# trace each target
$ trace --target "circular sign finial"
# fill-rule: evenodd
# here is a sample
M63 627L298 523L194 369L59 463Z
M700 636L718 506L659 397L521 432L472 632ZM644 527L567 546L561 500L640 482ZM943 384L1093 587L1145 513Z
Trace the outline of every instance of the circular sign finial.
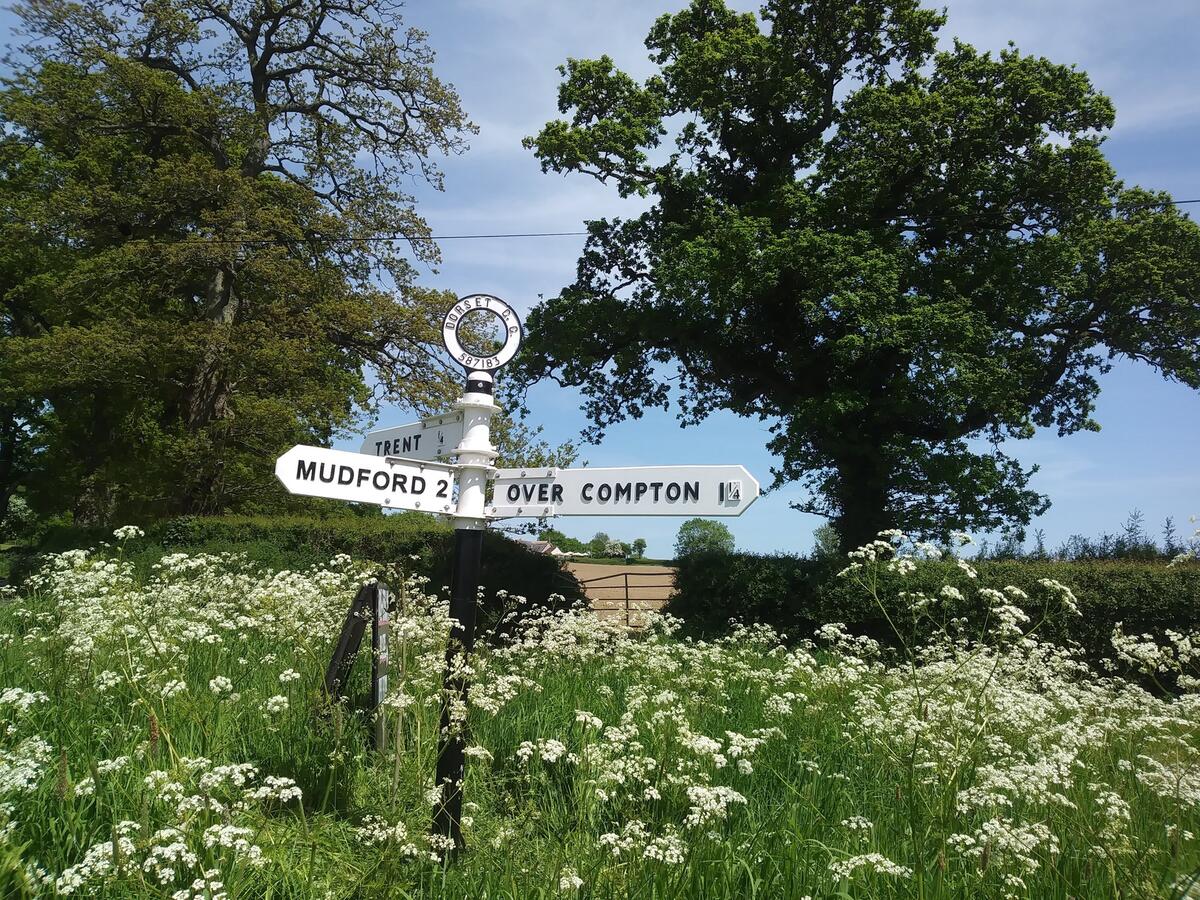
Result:
M462 297L444 317L442 332L444 344L454 359L468 371L494 371L509 362L517 352L522 339L522 327L516 312L509 304L497 297L485 294L473 294ZM494 354L487 356L478 356L464 349L458 337L458 331L466 315L477 311L490 313L499 319L505 332L503 346Z

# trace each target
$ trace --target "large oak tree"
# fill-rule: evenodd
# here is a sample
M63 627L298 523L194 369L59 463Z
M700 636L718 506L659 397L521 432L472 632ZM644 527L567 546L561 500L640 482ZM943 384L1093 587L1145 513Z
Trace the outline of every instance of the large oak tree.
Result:
M417 264L437 262L437 249L406 188L416 178L441 186L437 155L462 151L470 127L453 89L435 76L424 33L405 26L390 0L268 0L71 3L64 0L30 0L15 7L26 32L0 96L0 371L0 510L18 484L46 511L70 509L85 522L257 507L282 502L269 462L290 443L325 441L383 398L425 410L440 404L458 377L444 365L437 322L448 300L416 285Z
M772 422L776 484L800 480L812 496L799 507L833 517L845 544L856 545L892 525L926 533L1027 521L1048 503L1028 486L1030 474L996 447L1053 425L1063 434L1098 427L1091 414L1101 375L1116 355L1146 362L1168 377L1200 387L1200 230L1163 195L1119 182L1100 149L1115 110L1082 71L1008 49L995 57L960 42L936 52L943 16L909 0L771 0L757 16L730 11L718 0L695 0L686 10L657 19L645 43L659 71L640 83L608 59L567 61L559 94L560 119L527 141L547 171L584 173L652 203L641 216L592 221L575 282L533 312L523 366L526 381L548 376L584 389L595 438L611 423L676 400L687 423L721 408Z

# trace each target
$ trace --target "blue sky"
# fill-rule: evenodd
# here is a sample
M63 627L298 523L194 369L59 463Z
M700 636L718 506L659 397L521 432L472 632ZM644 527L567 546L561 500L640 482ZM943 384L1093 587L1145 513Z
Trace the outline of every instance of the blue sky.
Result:
M556 116L556 66L569 57L595 57L607 52L629 73L642 76L652 71L641 42L657 14L682 8L683 3L448 0L409 5L408 20L429 31L441 75L455 85L480 132L468 154L445 162L446 192L418 191L422 211L438 234L578 230L585 219L629 211L613 192L583 176L544 175L519 140ZM1200 28L1200 9L1193 0L1131 4L1122 0L950 0L944 40L957 36L981 48L1000 50L1012 39L1022 51L1081 66L1116 103L1118 123L1105 147L1120 176L1128 182L1168 190L1178 199L1200 198L1200 168L1195 163L1200 137L1200 59L1193 42ZM1183 532L1189 516L1200 512L1200 395L1140 365L1119 364L1103 381L1096 415L1103 431L1059 438L1052 430L1006 448L1024 462L1042 465L1032 485L1051 496L1053 507L1035 523L1053 546L1071 534L1116 531L1132 508L1139 507L1154 530L1169 515ZM676 463L743 463L764 485L770 481L765 424L722 414L684 430L668 412L613 426L603 444L583 448L591 465L650 465ZM424 282L460 293L496 293L524 312L542 295L551 296L571 280L582 238L442 242L443 262ZM741 548L768 552L806 550L821 519L789 508L802 494L793 486L764 496L740 518L726 520ZM585 538L602 529L617 538L646 537L650 555L670 555L679 518L560 518L555 527ZM532 418L553 441L573 438L585 423L575 393L546 385L531 392ZM386 410L380 424L398 424L405 414Z

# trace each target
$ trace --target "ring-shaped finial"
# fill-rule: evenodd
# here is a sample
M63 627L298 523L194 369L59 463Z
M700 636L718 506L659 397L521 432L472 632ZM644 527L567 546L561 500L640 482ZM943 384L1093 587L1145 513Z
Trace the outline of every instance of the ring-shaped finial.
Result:
M506 302L495 296L486 294L472 294L460 298L444 317L442 331L444 344L454 359L468 371L494 371L511 360L519 348L523 335L521 323L516 311ZM458 337L458 330L466 314L479 310L491 313L500 319L505 331L504 345L494 354L489 356L477 356L464 350Z

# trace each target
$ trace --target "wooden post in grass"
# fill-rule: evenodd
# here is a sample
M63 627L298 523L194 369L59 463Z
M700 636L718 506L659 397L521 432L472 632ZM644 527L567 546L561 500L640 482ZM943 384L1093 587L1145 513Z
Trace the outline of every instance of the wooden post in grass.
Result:
M388 680L390 593L386 584L376 582L361 587L350 606L325 676L325 690L329 698L335 702L345 694L345 689L362 641L368 621L371 623L371 683L370 710L375 719L372 744L375 750L386 750L387 741L385 708L382 704L387 692Z
M385 584L375 583L373 595L372 662L371 676L372 692L371 705L375 719L374 723L373 744L375 751L386 751L388 737L386 707L384 703L388 688L390 605L390 592Z

